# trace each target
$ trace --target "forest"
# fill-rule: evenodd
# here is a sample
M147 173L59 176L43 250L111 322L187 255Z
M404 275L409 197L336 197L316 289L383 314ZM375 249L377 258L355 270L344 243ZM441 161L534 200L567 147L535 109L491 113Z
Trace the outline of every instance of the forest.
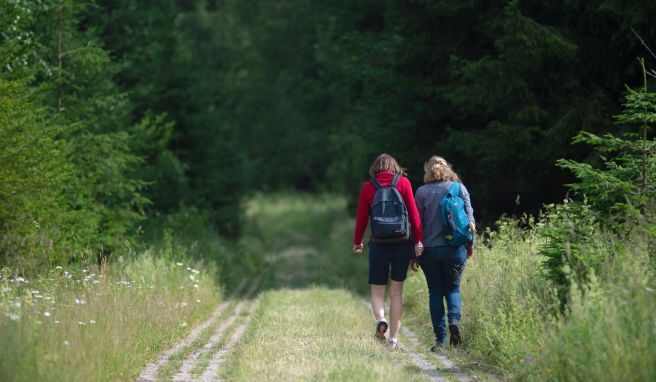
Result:
M43 279L46 290L63 286L47 279L57 269L112 269L116 283L144 272L163 272L160 285L170 304L200 289L199 306L185 313L184 326L176 326L155 345L147 344L151 357L199 320L222 298L217 286L230 289L243 277L267 266L263 253L278 242L267 237L252 206L268 196L287 198L316 196L308 211L334 194L342 221L349 225L370 163L383 151L397 157L415 188L423 183L423 163L432 155L445 156L470 190L480 228L481 250L495 260L503 250L536 259L535 268L516 271L545 281L539 285L521 284L511 291L533 293L541 306L530 318L517 319L517 327L532 333L539 329L528 324L551 316L560 325L570 321L583 328L592 316L566 321L582 300L608 292L599 306L624 299L636 299L636 318L656 312L653 293L656 270L656 78L656 3L652 1L416 0L0 0L0 287L0 326L6 334L26 293L33 299L31 288L16 279ZM521 380L540 380L547 375L515 367L523 352L521 342L504 349L482 322L472 322L469 355L490 364L495 373ZM598 378L650 379L656 370L641 363L656 352L653 343L632 352L638 358L618 361L622 374L600 374ZM143 358L134 363L77 374L76 378L121 380L135 377ZM516 295L488 296L502 314L517 312ZM586 360L579 375L568 369L551 380L584 380L594 361ZM653 323L632 322L625 335L648 332L656 340ZM16 376L24 368L0 370L2 380L26 380ZM557 349L536 336L531 349ZM189 290L177 291L172 284L184 281ZM65 381L72 377L63 370L53 378ZM499 348L499 354L485 353L491 343ZM178 321L173 312L161 325ZM499 280L514 280L499 269ZM520 329L504 329L510 338ZM14 345L18 338L0 340ZM548 360L539 369L547 374Z

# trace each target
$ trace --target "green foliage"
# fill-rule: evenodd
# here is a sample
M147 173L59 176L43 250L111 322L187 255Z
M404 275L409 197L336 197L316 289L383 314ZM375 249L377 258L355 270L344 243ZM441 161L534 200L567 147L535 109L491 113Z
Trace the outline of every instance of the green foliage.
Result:
M618 250L613 242L609 240L610 235L605 235L596 215L587 203L565 200L563 204L546 206L546 211L539 224L537 235L542 239L542 243L538 248L538 254L544 257L542 264L544 275L558 291L561 301L565 302L572 285L586 285L590 279L599 273L602 264L606 263L614 256L618 256Z
M131 172L134 177L143 181L146 186L144 193L157 211L175 211L184 199L184 195L189 192L188 187L188 182L185 172L186 166L168 147L172 139L175 123L169 120L166 114L154 115L146 113L138 122L131 127L131 135L129 143L130 150L144 160L136 166L136 170Z
M600 136L587 132L582 132L574 138L574 143L584 143L592 146L599 155L602 162L601 168L596 168L587 163L582 163L571 160L558 160L559 166L571 170L580 181L569 185L571 190L586 196L601 214L607 218L616 219L626 222L635 222L641 216L652 215L651 221L653 224L654 204L656 197L656 155L656 140L650 139L652 126L656 121L656 93L649 91L644 61L641 61L644 78L644 85L639 91L628 89L624 111L616 117L617 122L630 129L620 134L608 134Z
M60 206L64 201L60 194L71 177L72 166L67 157L70 147L64 142L57 138L60 128L56 126L44 126L46 112L32 101L34 97L22 83L6 81L0 77L0 134L3 138L0 144L0 222L3 239L0 244L5 250L14 255L22 252L25 248L24 238L40 236L39 240L46 246L52 246L53 239L65 221L65 216Z
M654 272L649 266L645 243L639 239L640 235L632 235L624 238L579 227L566 227L565 213L572 219L575 212L585 218L579 224L594 223L590 206L568 202L565 206L552 207L545 220L529 221L502 220L494 231L486 232L483 239L484 245L477 245L474 256L467 262L462 282L463 314L460 327L466 352L447 350L452 357L474 357L476 366L493 368L509 380L524 381L574 381L585 380L612 381L619 380L638 381L654 379L656 370L650 361L655 355L653 317L656 307L654 296ZM589 269L584 285L570 279L567 308L562 310L557 286L544 276L544 258L538 255L552 239L542 235L544 231L555 232L556 228L578 232L593 238L589 242L578 239L572 234L560 234L572 241L569 262L583 261ZM411 274L404 289L404 322L415 321L423 330L426 347L433 340L427 302L429 296L422 274ZM597 262L594 274L587 258L619 245L623 249L621 256L605 257L610 261ZM575 250L583 257L578 261L572 257ZM475 362L468 358L464 362Z

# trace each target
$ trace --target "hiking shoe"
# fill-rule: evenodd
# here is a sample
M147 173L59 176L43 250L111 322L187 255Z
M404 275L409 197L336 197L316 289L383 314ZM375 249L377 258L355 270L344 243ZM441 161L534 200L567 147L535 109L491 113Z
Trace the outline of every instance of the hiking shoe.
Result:
M382 317L381 319L377 321L376 331L375 338L384 344L385 344L386 340L386 338L385 334L388 328L388 324L386 320Z
M461 342L461 338L459 329L458 325L449 325L450 339L450 345L454 347L456 347L460 346Z
M434 345L430 348L430 352L441 352L445 350L446 346L446 344L437 340L436 340Z
M391 349L396 349L398 346L398 340L395 338L389 338L386 343L387 346Z

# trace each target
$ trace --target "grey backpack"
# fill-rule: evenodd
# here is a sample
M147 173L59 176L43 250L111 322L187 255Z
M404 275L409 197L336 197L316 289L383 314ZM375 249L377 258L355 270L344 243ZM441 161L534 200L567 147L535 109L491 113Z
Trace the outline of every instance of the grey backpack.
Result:
M374 177L369 180L376 189L370 212L371 230L371 238L373 242L388 243L392 243L405 241L410 238L410 229L407 208L401 195L396 186L401 175L396 174L393 179L390 185L383 187Z

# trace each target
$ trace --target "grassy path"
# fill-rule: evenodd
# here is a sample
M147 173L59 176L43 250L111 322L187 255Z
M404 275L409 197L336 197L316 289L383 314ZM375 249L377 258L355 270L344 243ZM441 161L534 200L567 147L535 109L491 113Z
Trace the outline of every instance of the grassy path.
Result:
M228 364L222 375L227 379L238 381L278 381L303 380L362 381L390 380L417 381L431 380L418 371L405 352L391 351L373 340L373 327L369 312L361 304L360 298L346 291L316 287L297 290L283 289L264 293L259 311L242 344L230 357Z
M232 296L220 304L210 318L183 341L162 354L161 358L145 368L138 381L172 380L177 381L307 381L454 381L465 382L475 380L444 355L431 354L410 327L403 327L399 349L392 350L374 341L374 321L367 301L366 259L348 253L351 222L345 219L342 205L334 200L279 202L269 199L251 202L249 209L255 218L246 237L258 240L250 246L259 246L266 255L256 283L240 286Z

